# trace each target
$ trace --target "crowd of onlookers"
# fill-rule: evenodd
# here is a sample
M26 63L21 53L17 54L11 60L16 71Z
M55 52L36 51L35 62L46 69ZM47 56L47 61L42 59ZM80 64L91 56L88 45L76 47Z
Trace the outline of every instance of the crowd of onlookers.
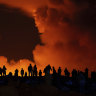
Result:
M89 71L87 67L84 72L74 69L73 69L71 73L69 72L67 68L66 67L64 71L62 71L61 67L59 67L57 71L56 71L55 67L51 67L50 65L46 66L42 72L40 69L38 73L37 68L37 66L36 65L32 66L31 63L28 67L28 72L25 72L23 68L21 68L20 72L17 68L15 71L14 76L10 71L8 75L6 75L6 71L7 69L4 64L3 68L0 68L0 76L1 74L0 81L1 79L0 84L2 80L2 78L12 78L12 80L16 79L17 81L17 79L22 81L23 79L23 82L28 83L36 84L41 83L45 83L49 85L53 85L60 89L65 90L70 90L68 89L77 90L79 87L79 91L82 92L86 90L88 91L86 92L91 92L92 90L93 93L93 90L96 91L96 72L91 72L91 78L88 77L88 72L89 74L88 70ZM18 76L19 71L21 74L21 76ZM42 74L44 71L45 75L43 77ZM60 74L63 72L65 73L65 75ZM89 91L90 89L91 91Z
M40 69L38 73L37 68L37 66L36 65L32 66L31 63L28 67L28 73L23 71L25 70L23 68L22 67L20 72L22 77L27 76L42 76L42 72ZM72 78L75 79L77 76L82 75L86 78L84 79L88 79L88 68L85 69L85 72L80 71L75 69L73 69L71 73L69 72L67 68L65 68L64 72L66 77L70 77L70 74L72 74ZM45 74L45 75L49 73L49 75L51 70L52 72L52 74L56 76L56 75L61 76L61 71L62 73L61 67L58 68L58 71L56 71L55 67L52 67L49 65L45 67L43 71ZM6 72L7 68L6 69L5 64L2 69L0 66L0 75L2 76L6 76ZM96 78L96 72L91 72L91 78L95 80ZM18 74L19 70L17 69L16 68L14 76L18 76ZM9 72L9 75L12 75L12 72Z

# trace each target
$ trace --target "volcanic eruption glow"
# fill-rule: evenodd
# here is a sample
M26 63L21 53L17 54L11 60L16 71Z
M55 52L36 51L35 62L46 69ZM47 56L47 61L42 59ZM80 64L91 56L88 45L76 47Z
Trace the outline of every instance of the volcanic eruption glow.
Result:
M96 66L96 40L95 35L96 37L96 26L95 28L96 22L96 11L95 13L96 5L95 0L48 0L22 0L0 0L0 3L8 4L10 6L16 7L24 10L28 12L29 14L27 15L31 16L31 14L33 19L34 17L35 23L39 31L39 33L44 33L41 35L41 39L44 44L43 46L42 46L38 44L35 47L33 51L33 55L35 62L36 65L37 63L38 70L41 69L43 70L46 65L50 64L51 66L55 66L55 67L57 70L60 65L64 71L65 67L67 67L70 71L74 68L81 70L83 70L87 67L88 67L90 71L95 70ZM29 60L26 59L20 60L16 62L13 60L9 63L8 63L6 58L1 56L0 59L0 66L6 65L7 69L7 73L10 71L14 72L14 71L17 67L20 71L21 68L24 68L25 71L27 71L28 66L31 62L33 66L35 64ZM27 47L27 49L26 52L28 49Z

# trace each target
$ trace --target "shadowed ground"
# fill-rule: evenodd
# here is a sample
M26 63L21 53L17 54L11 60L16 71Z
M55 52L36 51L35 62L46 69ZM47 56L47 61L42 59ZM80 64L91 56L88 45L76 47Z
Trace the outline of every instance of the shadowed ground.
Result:
M43 85L39 85L34 87L32 87L28 85L22 84L24 85L22 85L18 88L16 88L14 84L14 87L13 85L0 87L0 96L92 96L90 95L85 95L75 92L69 91L71 92L66 92L59 90L56 88L52 86Z

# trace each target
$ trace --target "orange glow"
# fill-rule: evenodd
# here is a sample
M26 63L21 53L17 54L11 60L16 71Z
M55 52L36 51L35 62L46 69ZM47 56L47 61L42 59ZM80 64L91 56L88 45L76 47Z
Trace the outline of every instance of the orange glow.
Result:
M44 44L45 42L45 46L40 46L38 45L34 51L34 54L35 62L38 68L38 70L42 69L43 70L46 65L50 64L51 66L55 66L55 67L57 70L60 65L64 71L65 67L67 67L70 71L74 68L85 71L84 70L87 66L91 72L92 71L95 70L96 66L95 64L96 62L96 52L95 47L96 49L96 44L92 43L91 40L92 38L90 37L91 31L87 29L88 30L82 30L76 25L69 23L75 21L73 17L74 17L74 13L82 10L88 7L88 3L84 6L83 4L82 7L78 8L74 3L68 1L70 0L65 0L65 1L64 5L57 5L59 6L50 3L49 0L0 0L0 3L4 3L9 5L12 6L20 8L30 13L30 15L34 16L35 21L36 25L38 28L40 33L43 33L41 37L42 40ZM8 63L6 58L2 57L0 57L0 66L6 65L7 69L7 75L11 70L14 74L14 71L16 68L20 70L22 68L24 68L25 71L27 71L28 66L31 62L32 65L34 65L34 63L28 60L21 60L17 62L11 61L10 64ZM42 8L41 13L39 11L38 13L38 8ZM55 15L52 13L56 13ZM64 73L62 70L62 74ZM70 20L68 19L69 17L70 19ZM77 20L76 24L78 22ZM56 9L55 11L53 10ZM20 76L20 71L19 74Z
M13 61L15 60L10 61L10 63L8 63L6 58L2 56L1 58L0 56L0 66L2 69L3 65L6 65L7 70L7 74L9 74L9 72L12 72L14 76L15 69L18 69L19 71L19 76L20 74L21 76L20 71L22 67L26 73L27 72L29 71L27 70L29 65L30 64L34 65L34 63L30 61L25 59L26 60L21 60L17 62Z

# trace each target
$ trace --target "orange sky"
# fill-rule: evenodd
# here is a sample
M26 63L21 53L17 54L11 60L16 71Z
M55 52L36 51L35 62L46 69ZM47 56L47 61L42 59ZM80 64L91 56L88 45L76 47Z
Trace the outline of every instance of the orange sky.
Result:
M45 43L45 46L43 46L37 45L36 49L34 51L34 57L37 65L39 69L43 69L47 64L51 64L51 65L56 67L56 69L60 66L61 66L63 70L67 66L70 71L74 68L78 69L83 70L87 67L92 71L93 69L94 71L96 67L95 62L96 64L96 52L95 47L96 49L96 45L94 42L96 39L92 39L94 35L94 29L95 31L94 25L92 26L90 25L94 24L90 21L87 21L92 18L90 18L87 20L83 19L87 16L87 11L90 13L91 7L89 11L89 2L88 2L85 0L81 2L79 2L79 4L73 0L73 2L70 1L72 0L65 0L63 3L63 0L59 1L59 0L17 0L0 0L0 3L8 4L8 5L20 8L26 11L30 12L30 15L33 15L35 20L35 22L38 28L40 33L43 33L42 37L41 37L43 42ZM26 60L15 62L14 61L11 67L11 65L7 63L6 59L2 58L0 58L0 65L6 64L7 67L8 65L8 70L7 72L16 70L14 69L16 68L21 69L22 67L26 70L29 63L31 63L30 61Z

